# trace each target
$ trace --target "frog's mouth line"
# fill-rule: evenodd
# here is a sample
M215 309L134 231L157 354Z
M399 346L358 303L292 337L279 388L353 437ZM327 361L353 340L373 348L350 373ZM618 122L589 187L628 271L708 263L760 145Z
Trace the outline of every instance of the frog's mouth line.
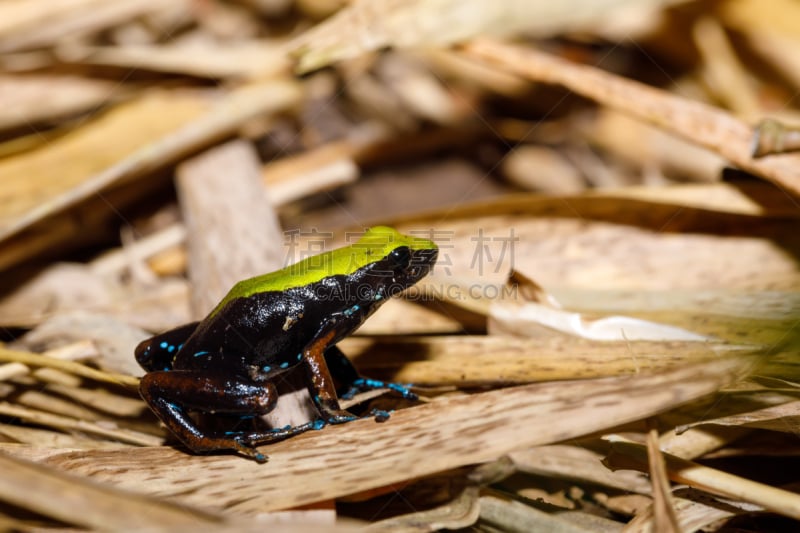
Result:
M411 253L411 260L409 264L409 271L407 275L408 279L404 281L410 286L416 283L430 273L438 257L438 249L427 249L413 250Z

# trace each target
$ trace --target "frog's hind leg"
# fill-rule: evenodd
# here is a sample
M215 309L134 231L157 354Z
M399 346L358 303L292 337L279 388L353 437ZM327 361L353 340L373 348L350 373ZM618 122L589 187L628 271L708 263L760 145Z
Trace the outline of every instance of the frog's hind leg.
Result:
M408 385L366 378L360 375L350 361L340 349L335 345L328 348L325 352L325 359L331 375L340 383L339 393L340 398L348 399L360 392L377 389L388 389L409 400L414 400L418 399L417 395L409 390Z
M253 437L261 437L263 432L242 431L228 432L212 432L202 431L188 414L188 411L250 415L266 414L273 409L277 401L277 394L273 383L254 383L229 377L211 377L206 373L191 371L174 370L150 372L143 377L140 384L140 394L169 430L195 453L200 453L218 450L233 450L264 463L267 458L252 447ZM302 431L288 431L284 428L271 432L272 441L280 440ZM259 438L258 443L266 443L267 439Z

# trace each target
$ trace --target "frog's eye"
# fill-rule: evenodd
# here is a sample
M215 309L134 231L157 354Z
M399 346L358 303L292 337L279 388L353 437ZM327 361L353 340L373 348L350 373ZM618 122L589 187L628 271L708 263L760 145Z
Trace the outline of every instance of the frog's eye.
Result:
M405 269L409 266L411 259L411 254L409 248L405 246L403 246L395 249L390 253L388 259L394 266Z

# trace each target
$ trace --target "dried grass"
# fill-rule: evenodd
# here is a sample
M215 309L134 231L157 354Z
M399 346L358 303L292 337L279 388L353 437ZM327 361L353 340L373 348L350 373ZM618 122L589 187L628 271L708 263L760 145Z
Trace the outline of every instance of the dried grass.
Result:
M800 518L797 467L800 295L800 167L796 143L800 9L790 0L494 2L437 0L171 2L14 0L0 9L0 270L0 385L0 528L18 530L264 530L437 530L675 531L784 528ZM422 400L413 405L372 393L349 400L395 410L383 425L366 418L264 447L267 465L228 454L195 456L178 447L135 393L141 371L133 362L133 346L148 335L201 317L240 279L275 269L312 251L346 244L354 233L376 222L428 233L441 247L435 273L401 299L392 300L341 346L365 375L416 384ZM292 423L310 415L302 391L284 393L270 423Z

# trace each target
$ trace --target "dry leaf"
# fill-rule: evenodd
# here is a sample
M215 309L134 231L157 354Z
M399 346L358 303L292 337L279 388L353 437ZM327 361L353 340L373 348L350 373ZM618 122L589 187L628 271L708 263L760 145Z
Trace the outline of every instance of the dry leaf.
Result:
M77 474L90 475L98 481L114 482L115 486L178 498L189 503L247 513L278 509L314 502L464 465L494 459L515 449L567 439L653 414L714 391L740 377L752 363L748 358L730 357L711 362L648 375L608 380L529 385L444 400L395 412L387 423L378 426L371 418L306 434L265 449L271 458L265 466L233 456L192 457L166 447L116 451L46 454L46 464ZM319 471L325 470L326 484L319 484ZM519 420L525 420L526 432L519 432Z

